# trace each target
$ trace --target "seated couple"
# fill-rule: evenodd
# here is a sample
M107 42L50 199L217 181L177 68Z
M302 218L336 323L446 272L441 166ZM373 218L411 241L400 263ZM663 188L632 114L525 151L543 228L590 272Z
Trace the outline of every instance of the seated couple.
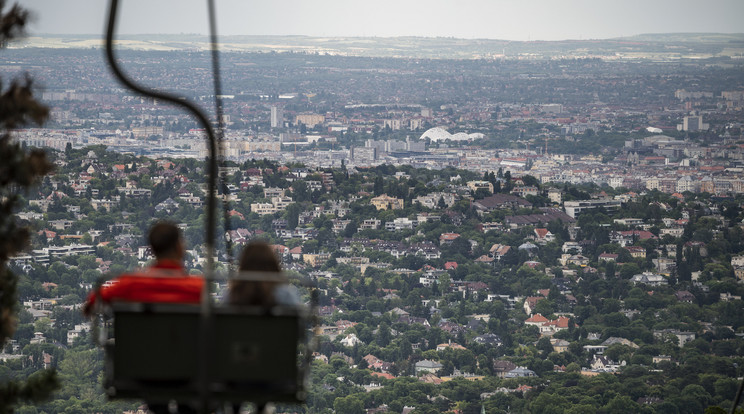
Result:
M115 301L151 303L171 303L200 304L204 281L202 277L189 275L183 266L186 248L180 231L174 224L167 222L159 222L151 227L149 234L149 242L156 261L148 268L121 275L102 287L99 292L91 292L84 309L85 314L90 314L98 296L106 303ZM267 243L260 241L253 241L246 246L241 255L239 266L240 272L257 272L258 277L239 278L229 282L226 298L226 302L232 305L272 306L277 305L299 305L299 296L295 288L280 277L281 267L272 249Z
M199 304L204 287L204 278L189 275L183 266L185 246L180 230L173 223L159 222L152 226L148 236L150 245L156 260L149 268L121 275L105 285L98 291L90 294L84 309L85 314L91 314L97 300L107 303L118 301L126 302L159 303ZM254 241L247 245L242 252L239 269L245 277L229 281L227 293L227 302L231 305L245 305L271 307L277 305L298 306L300 302L297 290L283 279L279 262L268 244L260 241ZM168 413L174 408L165 403L154 401L147 401L149 410L155 414ZM184 414L196 413L195 408L179 403L178 412ZM264 412L264 407L260 404L258 412Z

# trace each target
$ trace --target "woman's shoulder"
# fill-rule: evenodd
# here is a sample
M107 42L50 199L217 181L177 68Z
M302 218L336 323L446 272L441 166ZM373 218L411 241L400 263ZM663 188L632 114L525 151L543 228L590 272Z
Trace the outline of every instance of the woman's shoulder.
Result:
M299 292L296 287L290 284L281 284L274 288L274 299L278 305L297 305L301 304Z

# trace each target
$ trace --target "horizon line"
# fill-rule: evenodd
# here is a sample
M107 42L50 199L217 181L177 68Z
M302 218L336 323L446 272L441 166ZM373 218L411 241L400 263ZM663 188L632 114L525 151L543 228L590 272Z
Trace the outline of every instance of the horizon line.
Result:
M646 36L683 35L715 35L744 36L744 31L740 32L648 32L624 36L600 38L569 38L548 40L542 39L516 40L504 38L494 38L478 37L474 38L450 36L414 36L410 35L390 36L346 35L331 35L285 34L222 34L218 37L276 37L333 38L376 39L444 39L474 41L491 41L514 42L529 43L542 42L591 41L608 41L626 39L637 37ZM62 37L84 36L87 37L101 37L101 33L27 33L25 37L17 40L22 41L29 38ZM128 33L126 34L117 34L117 38L125 38L129 36L202 36L208 38L209 34L197 33Z

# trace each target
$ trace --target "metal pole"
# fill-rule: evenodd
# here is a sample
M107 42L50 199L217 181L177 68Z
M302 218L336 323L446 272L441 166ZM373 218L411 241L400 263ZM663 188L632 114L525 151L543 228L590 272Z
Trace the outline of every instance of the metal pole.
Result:
M737 393L730 411L730 414L734 414L739 403L743 392L744 392L744 377L741 382Z
M208 4L210 35L210 46L212 67L215 110L215 114L217 122L217 129L216 134L219 158L218 162L220 166L224 167L225 163L224 144L225 124L223 118L224 112L223 107L221 77L219 54L215 3L214 0L208 0ZM229 201L228 199L229 193L224 175L220 175L220 185L223 198L222 202L227 260L228 264L228 270L232 271L233 258L232 253L232 244L227 234L230 230Z
M194 104L181 97L142 86L138 84L124 74L116 60L113 49L114 36L117 18L118 6L118 0L111 0L106 35L105 56L114 75L124 86L144 96L168 102L183 108L195 116L206 132L210 157L208 165L208 188L206 228L206 241L207 266L204 276L204 289L202 290L201 305L202 322L199 336L200 348L204 357L208 342L207 331L211 315L210 298L210 292L214 269L216 219L215 206L215 197L217 177L217 149L215 133L205 114ZM206 411L208 397L206 363L202 358L199 381L202 410Z

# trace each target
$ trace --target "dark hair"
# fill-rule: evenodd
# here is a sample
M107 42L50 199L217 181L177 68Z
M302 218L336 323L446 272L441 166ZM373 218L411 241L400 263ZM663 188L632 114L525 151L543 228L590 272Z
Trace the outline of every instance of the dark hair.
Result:
M149 241L152 251L156 258L160 258L172 254L179 248L179 244L181 240L181 234L180 230L174 223L166 221L159 221L150 228L149 237Z
M276 302L273 291L275 287L281 281L278 277L276 281L268 280L231 280L229 284L228 303L235 305L248 305L269 307L274 306ZM281 272L280 264L273 250L269 244L263 241L252 241L244 248L240 258L239 271L274 272Z
M273 250L269 244L263 241L252 241L244 248L240 259L239 270L244 271L254 271L277 272L281 271L280 263L276 257Z

